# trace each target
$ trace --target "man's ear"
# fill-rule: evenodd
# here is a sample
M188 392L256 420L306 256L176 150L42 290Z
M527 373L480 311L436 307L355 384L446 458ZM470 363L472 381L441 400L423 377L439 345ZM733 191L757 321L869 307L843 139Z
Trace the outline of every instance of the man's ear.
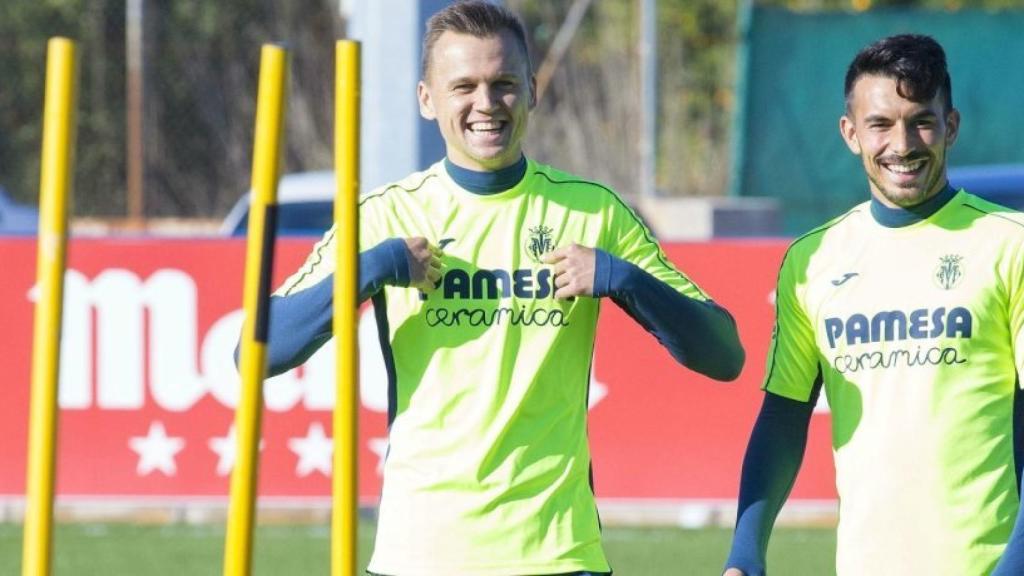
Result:
M862 151L857 134L855 124L852 118L844 114L840 119L839 126L841 135L850 150L855 154L860 155Z
M536 76L531 74L529 80L529 109L532 110L535 108L538 102L537 95L537 89Z
M417 97L419 105L419 110L422 117L427 120L435 120L437 116L435 111L430 92L424 81L421 80L417 86Z
M948 112L946 119L946 134L945 136L947 147L952 147L957 139L959 130L960 120L960 115L957 109L953 108Z

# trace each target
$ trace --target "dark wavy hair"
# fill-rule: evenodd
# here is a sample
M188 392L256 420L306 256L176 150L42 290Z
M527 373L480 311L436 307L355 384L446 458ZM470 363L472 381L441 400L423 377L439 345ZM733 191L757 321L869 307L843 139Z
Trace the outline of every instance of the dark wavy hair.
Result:
M509 31L517 41L527 62L528 70L532 70L524 26L521 20L511 11L505 7L481 0L464 0L453 3L430 17L426 24L426 30L423 40L421 60L421 72L423 79L428 76L432 49L442 34L447 31L484 38L500 34L503 31Z
M864 75L876 75L896 80L898 95L914 102L924 102L930 100L940 93L944 103L944 111L948 112L953 108L951 82L947 67L945 52L939 43L929 36L916 34L904 34L884 38L866 47L859 52L848 67L845 79L845 92L846 106L849 111L851 94L857 80Z

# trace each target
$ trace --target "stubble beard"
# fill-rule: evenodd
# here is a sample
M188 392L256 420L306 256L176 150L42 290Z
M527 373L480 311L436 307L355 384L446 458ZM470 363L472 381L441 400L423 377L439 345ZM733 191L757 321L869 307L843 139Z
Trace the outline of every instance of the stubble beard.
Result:
M913 182L902 185L887 180L882 172L888 170L880 164L875 162L878 172L873 174L869 173L869 179L875 190L891 203L902 208L907 208L915 206L924 202L940 192L941 188L939 184L945 171L945 154L940 157L929 154L929 172L926 182L922 185Z

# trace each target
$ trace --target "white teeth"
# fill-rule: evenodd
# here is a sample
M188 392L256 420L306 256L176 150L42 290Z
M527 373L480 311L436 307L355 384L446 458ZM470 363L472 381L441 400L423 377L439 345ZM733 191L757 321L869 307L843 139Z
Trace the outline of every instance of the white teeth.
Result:
M925 159L921 159L912 162L896 164L896 163L886 164L886 167L889 171L900 174L910 173L915 171L924 165Z
M487 132L500 130L503 124L499 122L477 122L470 125L470 129L475 132Z

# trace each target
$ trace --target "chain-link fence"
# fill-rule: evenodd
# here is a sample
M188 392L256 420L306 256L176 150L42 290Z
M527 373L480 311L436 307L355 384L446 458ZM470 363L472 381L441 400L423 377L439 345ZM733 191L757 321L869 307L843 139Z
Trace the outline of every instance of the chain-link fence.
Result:
M329 167L332 124L333 45L344 29L335 2L315 0L205 2L193 0L142 3L141 18L132 18L123 1L98 0L37 3L29 0L9 0L0 4L0 159L0 180L17 200L34 203L38 188L39 154L46 39L60 34L78 40L80 57L75 215L126 217L133 193L143 216L214 217L222 215L248 186L260 44L283 40L293 49L285 163L288 170ZM142 181L131 185L127 174L141 165Z
M287 172L331 167L333 45L345 30L339 0L149 0L5 0L0 3L0 182L18 201L36 202L46 39L62 34L80 41L80 100L74 213L79 216L220 218L248 185L260 44L284 40L293 51L285 162ZM605 0L590 2L533 115L526 150L537 159L612 185L627 197L638 191L641 127L638 26L642 0ZM665 195L721 195L729 177L738 1L661 0L657 1L657 118L656 190ZM522 15L531 34L536 63L543 61L575 1L507 0L507 4ZM910 1L780 0L766 3L806 9L861 9L889 5L935 5L939 0ZM1023 0L944 2L956 6L1021 4Z

